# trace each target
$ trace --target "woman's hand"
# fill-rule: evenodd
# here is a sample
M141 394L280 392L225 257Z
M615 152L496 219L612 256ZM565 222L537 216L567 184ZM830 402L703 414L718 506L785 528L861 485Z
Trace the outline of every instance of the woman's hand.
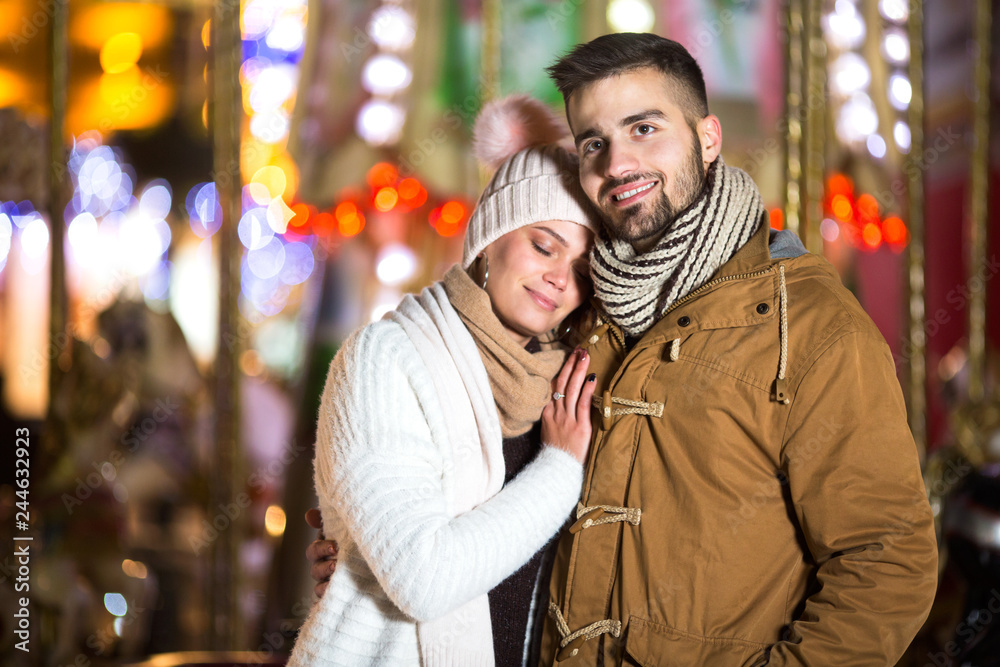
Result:
M331 577L336 568L339 548L336 542L324 539L321 512L316 508L312 508L306 512L306 521L308 525L320 531L317 540L313 541L307 548L306 555L307 559L310 563L310 575L317 582L314 589L316 595L321 598L327 589Z
M591 403L595 388L595 375L585 376L590 359L586 351L577 348L567 359L562 369L553 382L553 393L563 394L562 398L551 400L542 411L541 439L544 444L556 447L572 455L581 463L585 463L592 432L590 416Z

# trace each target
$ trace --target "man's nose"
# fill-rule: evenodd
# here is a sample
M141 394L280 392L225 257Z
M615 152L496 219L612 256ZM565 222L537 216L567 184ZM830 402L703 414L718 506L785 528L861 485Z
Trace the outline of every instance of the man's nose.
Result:
M609 144L607 154L608 161L605 173L607 177L616 178L621 178L637 170L638 166L638 161L633 151L632 152L626 144L617 142Z

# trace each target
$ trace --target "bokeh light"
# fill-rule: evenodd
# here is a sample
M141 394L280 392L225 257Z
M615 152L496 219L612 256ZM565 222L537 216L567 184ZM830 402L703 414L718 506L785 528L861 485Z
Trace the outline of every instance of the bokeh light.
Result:
M648 32L653 29L655 22L655 15L651 6L646 0L611 0L608 5L606 13L606 18L611 29L617 32Z
M151 219L165 219L170 211L172 200L171 190L168 183L162 179L157 179L146 186L139 199L139 209L142 214Z
M104 599L104 605L108 612L117 617L122 617L126 615L128 611L128 606L124 596L119 593L110 592L105 594Z
M21 248L26 257L33 259L40 259L45 256L48 246L50 238L48 228L41 216L34 212L30 217L30 221L24 226L20 233L20 240Z
M383 5L373 12L367 27L367 32L377 46L383 49L393 51L399 51L409 48L413 43L415 36L415 27L414 20L408 12L399 6Z
M206 238L218 231L222 223L222 212L214 182L196 184L189 192L186 198L186 209L189 217L192 231L200 238Z
M267 533L273 537L279 537L284 533L286 525L286 515L283 509L276 505L270 505L265 512L265 526Z
M113 36L107 40L101 48L99 58L102 69L109 74L114 74L123 72L135 66L142 54L143 48L141 36L134 32L124 32Z
M417 264L416 256L408 246L401 244L390 244L381 249L376 257L376 276L384 285L397 286L411 279L416 272Z
M274 232L267 220L266 210L262 208L256 208L248 211L242 216L237 229L241 243L249 250L261 249L268 245L274 236Z
M362 84L366 90L377 95L392 95L406 88L412 82L412 72L406 64L396 56L388 54L378 54L369 59L362 70Z
M361 107L356 124L356 131L367 142L374 145L382 145L395 142L400 138L405 118L405 114L400 106L391 103L378 100L370 100Z

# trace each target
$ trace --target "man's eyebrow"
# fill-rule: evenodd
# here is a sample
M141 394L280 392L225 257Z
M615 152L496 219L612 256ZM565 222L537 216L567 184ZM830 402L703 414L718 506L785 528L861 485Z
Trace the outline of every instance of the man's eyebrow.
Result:
M533 228L543 231L547 233L557 240L559 243L565 247L569 247L569 242L561 235L554 230L549 227L542 225L540 225Z
M618 125L623 128L644 120L655 119L666 121L668 120L665 114L661 111L657 109L648 109L625 117L620 120ZM591 138L601 136L597 130L592 128L588 128L574 137L574 142L578 146L584 141Z
M592 138L600 136L600 134L594 128L589 128L574 137L574 142L577 147L586 140Z
M619 126L623 128L641 121L650 119L667 120L666 115L661 111L657 109L648 109L626 117L619 122Z

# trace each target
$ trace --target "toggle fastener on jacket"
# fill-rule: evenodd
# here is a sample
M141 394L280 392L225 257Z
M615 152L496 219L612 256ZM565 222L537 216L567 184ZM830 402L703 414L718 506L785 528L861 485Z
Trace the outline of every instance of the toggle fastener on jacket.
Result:
M577 511L577 521L568 529L571 534L593 526L617 522L626 522L635 526L639 525L641 517L641 508L618 507L605 505L585 506L578 504Z

